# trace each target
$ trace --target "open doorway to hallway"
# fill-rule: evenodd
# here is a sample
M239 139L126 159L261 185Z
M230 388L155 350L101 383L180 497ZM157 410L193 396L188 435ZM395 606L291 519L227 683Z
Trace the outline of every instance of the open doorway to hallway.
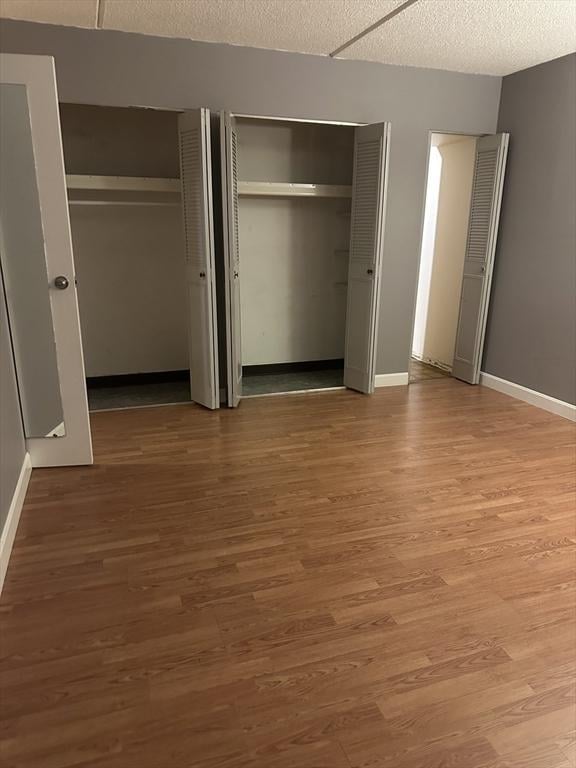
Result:
M450 375L453 364L467 235L477 138L473 136L457 134L431 133L419 275L410 366L410 383L433 380Z

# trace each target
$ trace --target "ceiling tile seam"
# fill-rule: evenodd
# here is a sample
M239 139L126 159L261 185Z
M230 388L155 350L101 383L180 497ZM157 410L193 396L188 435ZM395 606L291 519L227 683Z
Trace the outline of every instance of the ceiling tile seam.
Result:
M337 48L328 55L331 57L335 57L340 53L383 25L387 22L407 9L419 0L407 0L405 2L365 29Z

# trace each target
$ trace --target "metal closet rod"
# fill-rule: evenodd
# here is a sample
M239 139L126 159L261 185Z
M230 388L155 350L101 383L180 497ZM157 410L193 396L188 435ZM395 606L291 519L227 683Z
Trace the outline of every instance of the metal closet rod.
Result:
M169 201L116 201L94 200L69 200L69 205L109 206L113 205L120 206L144 206L181 207L181 203L178 201L173 202Z

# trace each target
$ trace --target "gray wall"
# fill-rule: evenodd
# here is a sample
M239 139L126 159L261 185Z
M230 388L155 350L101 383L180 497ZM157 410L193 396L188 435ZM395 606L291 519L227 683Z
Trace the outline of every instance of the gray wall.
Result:
M498 130L511 132L510 145L483 367L483 371L571 403L576 402L576 53L503 78Z
M4 290L1 271L0 272L0 531L3 529L19 476L26 450L17 386L9 332Z
M65 165L67 174L85 174L179 178L178 129L178 114L174 112L145 109L108 108L97 106L60 103L60 115Z
M406 371L409 357L421 231L428 130L468 133L495 132L501 83L499 78L342 60L314 56L106 31L76 29L4 20L0 26L1 46L4 52L46 54L55 56L60 98L65 102L119 106L143 106L171 109L202 107L245 113L359 122L391 121L392 125L391 160L383 273L377 373Z

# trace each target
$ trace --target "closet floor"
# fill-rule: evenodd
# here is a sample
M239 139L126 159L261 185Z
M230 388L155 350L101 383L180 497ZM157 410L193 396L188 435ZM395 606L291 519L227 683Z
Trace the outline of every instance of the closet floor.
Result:
M89 411L95 411L128 408L185 402L190 401L190 385L188 379L162 382L148 382L125 385L98 386L94 387L88 386L88 395Z
M273 374L243 374L242 391L244 396L268 394L328 388L343 386L343 368L311 371L285 372Z

